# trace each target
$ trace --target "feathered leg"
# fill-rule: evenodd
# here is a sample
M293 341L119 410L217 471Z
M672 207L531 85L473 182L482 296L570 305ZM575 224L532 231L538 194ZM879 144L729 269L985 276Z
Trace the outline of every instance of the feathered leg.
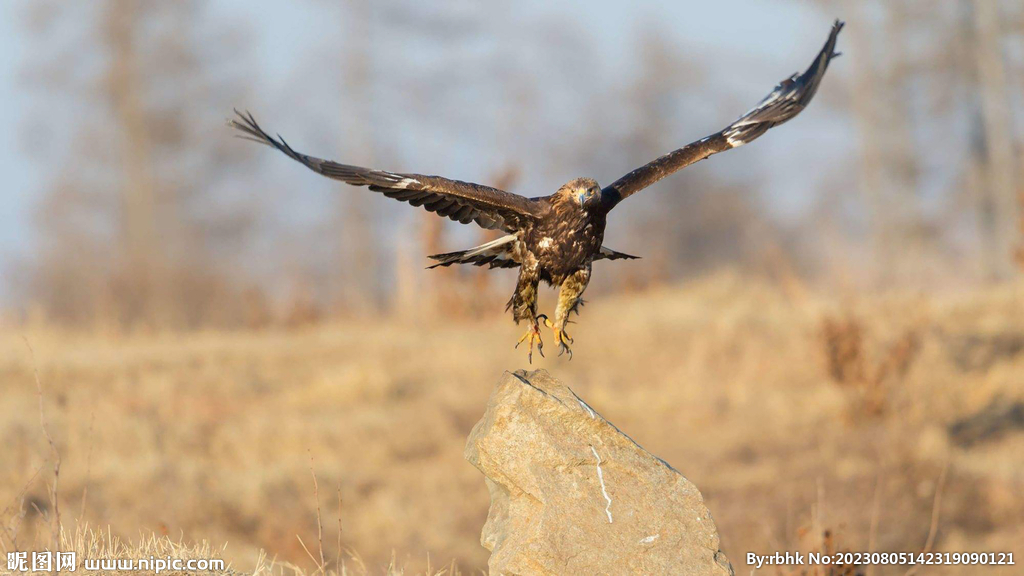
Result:
M539 267L535 261L524 263L521 267L516 289L505 309L511 309L516 323L526 320L530 322L529 330L517 341L516 348L525 341L528 341L529 347L528 360L532 365L532 355L535 344L539 353L543 356L543 344L540 334L537 311L538 284L540 280Z
M562 282L559 293L554 323L544 320L548 326L552 328L556 341L559 345L559 354L568 353L571 360L572 352L569 346L574 340L565 332L569 314L573 312L578 312L578 308L583 302L581 297L589 282L591 269L589 265L570 275Z

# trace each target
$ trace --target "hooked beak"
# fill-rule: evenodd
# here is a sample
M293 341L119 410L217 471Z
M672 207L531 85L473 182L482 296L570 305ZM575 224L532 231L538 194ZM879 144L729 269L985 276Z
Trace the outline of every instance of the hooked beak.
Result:
M586 194L587 196L586 192L580 192L575 196L577 196L577 200L578 202L581 206L585 204Z

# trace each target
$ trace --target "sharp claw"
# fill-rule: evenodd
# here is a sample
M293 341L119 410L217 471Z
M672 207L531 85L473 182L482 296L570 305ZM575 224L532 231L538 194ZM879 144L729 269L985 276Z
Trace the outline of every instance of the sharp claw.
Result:
M572 357L572 351L570 346L574 341L572 337L562 328L558 328L557 326L552 326L555 339L559 346L559 356L568 353L570 361Z

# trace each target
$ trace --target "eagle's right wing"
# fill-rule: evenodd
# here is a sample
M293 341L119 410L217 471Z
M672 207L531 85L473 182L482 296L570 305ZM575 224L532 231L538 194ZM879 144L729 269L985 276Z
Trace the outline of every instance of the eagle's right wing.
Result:
M251 114L242 114L236 110L237 118L229 121L230 126L244 133L243 138L273 147L319 174L357 186L366 186L391 198L403 201L462 223L474 222L486 229L501 229L511 233L520 228L525 221L541 217L546 205L528 198L491 187L434 176L395 173L342 164L302 154L291 148L280 136L276 139L268 135L256 122Z
M837 19L825 44L815 59L803 74L795 74L778 84L775 89L756 106L723 130L664 155L625 175L602 190L602 200L609 209L627 197L651 185L665 177L713 154L725 151L750 142L771 128L785 122L794 117L805 108L814 95L832 58L839 56L835 51L837 37L844 24Z

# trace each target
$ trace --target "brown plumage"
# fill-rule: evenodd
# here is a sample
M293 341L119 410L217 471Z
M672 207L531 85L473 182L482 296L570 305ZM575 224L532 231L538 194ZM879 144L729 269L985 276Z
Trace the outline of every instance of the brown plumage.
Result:
M569 352L572 340L565 332L569 314L578 310L591 275L591 263L596 260L637 258L602 246L607 214L622 200L686 166L715 154L751 142L769 129L796 116L811 100L835 52L836 39L844 23L836 21L822 50L803 74L795 74L781 83L755 107L721 131L665 155L629 173L603 189L591 178L577 178L563 185L551 196L528 198L491 187L434 176L390 172L347 165L302 154L291 148L280 136L273 138L256 123L252 115L236 112L237 118L229 121L230 126L242 132L242 137L273 147L319 174L369 189L457 221L505 231L508 235L468 250L430 256L438 263L430 267L469 264L499 268L520 267L517 286L507 306L516 322L529 321L529 329L520 341L529 343L531 362L534 345L543 355L539 320L552 328L561 352ZM540 281L560 287L554 322L537 312L537 291Z

